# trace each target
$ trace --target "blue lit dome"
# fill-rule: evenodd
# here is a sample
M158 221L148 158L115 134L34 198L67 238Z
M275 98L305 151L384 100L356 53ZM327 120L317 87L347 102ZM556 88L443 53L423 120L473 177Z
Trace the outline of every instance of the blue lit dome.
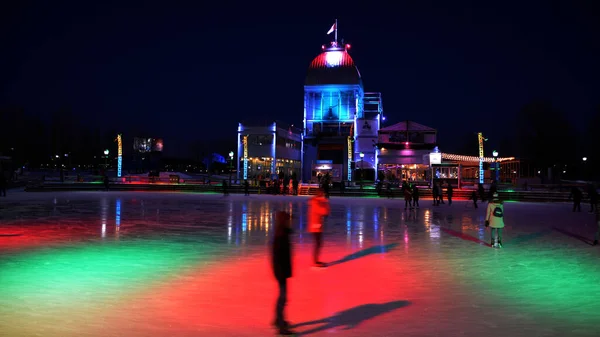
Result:
M332 46L327 48L323 47L323 52L316 57L310 64L305 81L305 85L331 85L329 84L353 85L362 84L361 76L352 58L348 52L350 45L344 47L340 47L332 43Z

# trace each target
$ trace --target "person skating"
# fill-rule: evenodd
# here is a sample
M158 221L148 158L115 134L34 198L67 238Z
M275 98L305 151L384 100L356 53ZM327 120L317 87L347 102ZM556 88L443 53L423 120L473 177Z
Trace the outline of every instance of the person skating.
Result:
M492 200L495 193L497 193L497 183L494 179L491 184L488 193L488 202Z
M330 211L329 201L326 198L323 190L319 189L316 196L312 197L309 201L308 208L308 214L309 220L308 229L311 234L312 232L315 242L313 257L313 262L316 267L326 267L326 264L320 261L319 257L322 244L322 237L324 222L324 217L329 215Z
M249 183L246 179L244 182L244 194L245 196L249 196L250 195L249 190Z
M595 208L595 204L596 206L598 202L598 193L595 186L593 184L589 184L587 190L587 192L590 204L590 213L593 213Z
M494 193L491 200L489 201L486 212L486 218L485 225L491 227L491 244L493 248L502 248L502 233L504 226L503 216L504 214L503 202L499 198L497 193Z
M294 195L298 195L298 193L299 181L294 177L292 182L293 188L293 193Z
M447 188L447 197L449 206L452 205L453 189L452 185L449 181L448 183Z
M223 194L224 196L228 196L229 194L227 181L225 180L223 180L222 185Z
M284 311L287 301L287 279L292 277L292 244L290 238L291 231L290 222L291 217L289 213L282 211L275 213L275 232L272 245L272 264L273 272L279 288L279 295L276 304L276 317L274 323L280 335L291 335L295 333L289 329L290 324L285 319Z
M473 202L474 208L478 208L477 202L478 198L478 195L476 191L473 191L470 198Z
M0 171L0 196L6 197L7 180L5 175L4 172L5 171Z
M417 186L415 184L412 188L412 192L413 206L414 207L418 209L419 207L419 199L420 195L419 194L419 190Z
M598 245L598 241L600 240L600 214L599 203L596 203L595 208L595 219L597 226L597 231L595 235L595 239L593 244L594 246Z
M410 188L408 184L403 184L403 187L402 187L405 203L405 210L410 207L411 210L413 208L412 201L412 193Z
M485 189L483 184L482 183L478 183L478 187L479 201L480 199L483 203L486 200Z
M580 191L578 187L574 186L573 188L572 186L571 192L569 196L569 199L573 198L573 212L577 211L576 210L577 208L578 212L581 212L581 202L583 195L581 191Z
M104 186L106 191L109 191L110 184L110 180L109 179L108 174L105 173L104 178L103 176L103 180Z
M443 195L443 191L442 182L438 182L436 186L437 186L437 191L438 199L438 205L442 204L446 204L444 202Z

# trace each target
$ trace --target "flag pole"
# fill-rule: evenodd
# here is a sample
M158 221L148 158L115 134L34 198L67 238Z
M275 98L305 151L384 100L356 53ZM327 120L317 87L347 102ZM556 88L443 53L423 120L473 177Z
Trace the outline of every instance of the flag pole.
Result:
M335 23L335 42L337 46L338 35L337 37L338 29L338 21L336 18Z

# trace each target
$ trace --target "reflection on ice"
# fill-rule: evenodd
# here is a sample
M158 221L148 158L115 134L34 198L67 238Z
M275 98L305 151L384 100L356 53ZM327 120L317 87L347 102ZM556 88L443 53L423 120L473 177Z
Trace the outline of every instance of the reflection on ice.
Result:
M121 199L119 198L117 198L115 206L115 233L116 239L119 239L119 234L121 222Z
M424 222L425 226L427 226L431 225L431 213L429 209L426 209L424 213Z
M106 228L107 224L109 207L108 200L105 196L103 199L102 197L100 201L101 207L101 221L102 225L101 232L101 237L104 238L106 237Z
M87 203L74 198L68 199L54 198L47 201L45 214L51 214L53 207L61 217L70 216L87 219L87 223L96 223L94 236L100 230L102 240L111 237L118 239L149 234L169 235L182 237L202 233L201 236L233 245L254 245L263 244L270 238L274 211L283 210L292 214L295 237L298 243L303 243L306 227L307 197L256 197L240 198L233 196L226 198L207 198L199 202L194 196L175 197L148 193L138 193L132 198L125 194L117 195L107 193L95 195L94 200ZM460 208L459 204L448 207L428 207L424 204L421 209L405 211L400 204L384 200L360 200L350 203L343 199L333 198L331 202L331 215L326 219L325 228L326 242L342 240L353 249L361 249L372 244L393 240L398 240L406 245L411 241L427 238L430 243L438 245L453 239L439 231L446 227L486 241L484 237L488 235L483 226L483 210Z

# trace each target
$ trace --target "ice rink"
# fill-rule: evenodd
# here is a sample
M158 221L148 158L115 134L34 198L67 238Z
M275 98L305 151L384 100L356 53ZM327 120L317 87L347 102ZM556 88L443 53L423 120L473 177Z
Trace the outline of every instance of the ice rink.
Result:
M600 246L590 246L597 226L587 204L581 213L573 213L568 203L505 203L504 249L490 248L490 231L484 227L484 205L475 210L467 201L455 201L453 205L432 206L431 200L422 200L419 210L404 210L404 201L372 198L330 198L332 211L326 225L322 259L331 266L321 270L311 267L312 238L305 231L307 197L251 195L233 195L145 192L57 192L36 193L14 192L0 199L0 336L30 336L62 337L79 336L263 336L276 335L272 323L277 290L270 268L268 246L272 229L272 213L276 210L290 210L294 219L294 276L289 282L288 318L302 336L600 336Z

